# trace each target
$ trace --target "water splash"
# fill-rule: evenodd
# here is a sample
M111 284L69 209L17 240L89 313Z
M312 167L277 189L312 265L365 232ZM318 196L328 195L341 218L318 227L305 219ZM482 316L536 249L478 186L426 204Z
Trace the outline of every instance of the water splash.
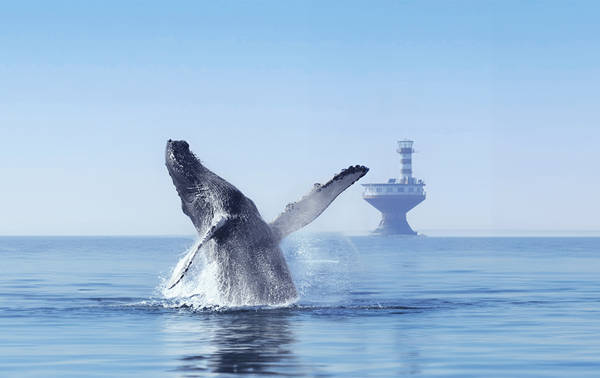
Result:
M282 246L298 292L299 298L275 305L258 301L256 295L251 287L243 285L228 287L216 255L216 243L209 241L200 246L199 239L186 251L173 270L174 273L179 269L189 255L200 248L184 278L170 290L166 278L159 287L159 293L168 303L168 307L189 307L195 309L226 309L263 306L280 308L296 304L302 299L303 304L344 303L350 300L351 295L352 272L357 271L359 253L351 241L342 235L334 234L308 235L299 234L285 239ZM245 273L242 266L236 272L242 277ZM271 282L278 282L274 276L266 279ZM270 276L266 270L263 277ZM258 263L266 267L270 265Z
M287 252L287 258L294 277L294 281L304 303L342 303L347 301L353 279L353 273L360 266L358 262L359 252L349 239L343 235L334 233L322 233L320 234L298 234L284 240L284 248Z
M286 302L263 303L260 299L252 282L256 277L249 276L248 272L244 270L244 262L238 265L235 278L233 284L230 276L226 276L227 269L223 269L223 257L229 254L218 248L215 242L211 240L204 242L197 240L185 253L171 272L171 277L179 272L184 264L188 263L191 255L193 255L193 261L183 279L176 285L171 288L169 284L171 280L163 279L158 289L162 297L168 300L168 306L179 307L190 307L194 309L216 309L264 306L278 308L288 306L295 302L296 298ZM263 267L262 276L266 278L267 282L274 283L270 290L277 292L278 288L277 283L278 279L269 272L269 264L260 262L260 256L256 263Z
M219 270L216 261L209 262L206 255L205 251L200 251L196 254L203 240L197 239L194 243L186 252L171 272L171 277L182 269L182 266L188 263L191 255L195 254L192 264L185 278L171 289L169 289L169 281L164 279L160 286L160 291L163 297L180 306L188 306L196 308L207 308L224 305L219 291L218 278ZM209 247L207 244L204 249Z

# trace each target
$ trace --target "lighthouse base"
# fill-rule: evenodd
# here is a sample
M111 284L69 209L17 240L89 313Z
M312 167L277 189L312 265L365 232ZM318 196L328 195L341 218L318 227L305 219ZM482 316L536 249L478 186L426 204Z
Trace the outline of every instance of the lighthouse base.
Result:
M388 214L382 213L382 219L374 233L385 235L417 235L417 233L412 229L408 223L406 218L406 214Z
M418 234L410 227L405 216L408 212L425 199L425 194L416 194L414 195L371 195L363 197L366 201L382 213L382 218L378 227L374 232L379 234L392 235L390 234L409 235L414 235Z

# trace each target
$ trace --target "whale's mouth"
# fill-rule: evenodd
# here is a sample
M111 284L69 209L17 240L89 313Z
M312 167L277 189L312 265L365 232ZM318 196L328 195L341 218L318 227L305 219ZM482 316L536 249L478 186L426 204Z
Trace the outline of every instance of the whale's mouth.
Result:
M167 164L171 163L175 163L177 165L183 165L185 162L195 158L195 157L189 148L189 144L185 141L176 141L169 139L167 143L166 153L167 155Z
M191 151L187 142L182 140L178 141L169 139L166 148L166 165L172 177L180 180L184 179L189 182L193 182L194 178L192 172L197 172L201 165L198 159Z

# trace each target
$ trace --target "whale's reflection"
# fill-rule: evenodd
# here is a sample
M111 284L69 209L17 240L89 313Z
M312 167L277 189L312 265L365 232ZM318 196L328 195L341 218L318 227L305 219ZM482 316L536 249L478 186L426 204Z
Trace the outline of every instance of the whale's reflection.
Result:
M188 314L179 318L168 321L165 329L169 345L175 348L171 352L178 361L177 371L184 372L189 376L205 374L209 372L225 374L282 374L289 375L290 371L303 371L292 349L295 339L288 320L292 314L283 308L282 310L258 310Z

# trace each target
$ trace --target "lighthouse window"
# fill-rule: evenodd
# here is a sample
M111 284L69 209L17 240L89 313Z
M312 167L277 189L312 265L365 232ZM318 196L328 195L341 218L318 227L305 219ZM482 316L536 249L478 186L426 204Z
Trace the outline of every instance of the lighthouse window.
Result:
M409 192L414 192L414 188L412 187L410 187L409 190Z
M376 192L381 192L382 190L382 188L378 187L376 188Z
M393 188L388 187L387 189L386 187L386 192L392 192Z
M404 192L404 188L400 187L398 188L398 192Z

